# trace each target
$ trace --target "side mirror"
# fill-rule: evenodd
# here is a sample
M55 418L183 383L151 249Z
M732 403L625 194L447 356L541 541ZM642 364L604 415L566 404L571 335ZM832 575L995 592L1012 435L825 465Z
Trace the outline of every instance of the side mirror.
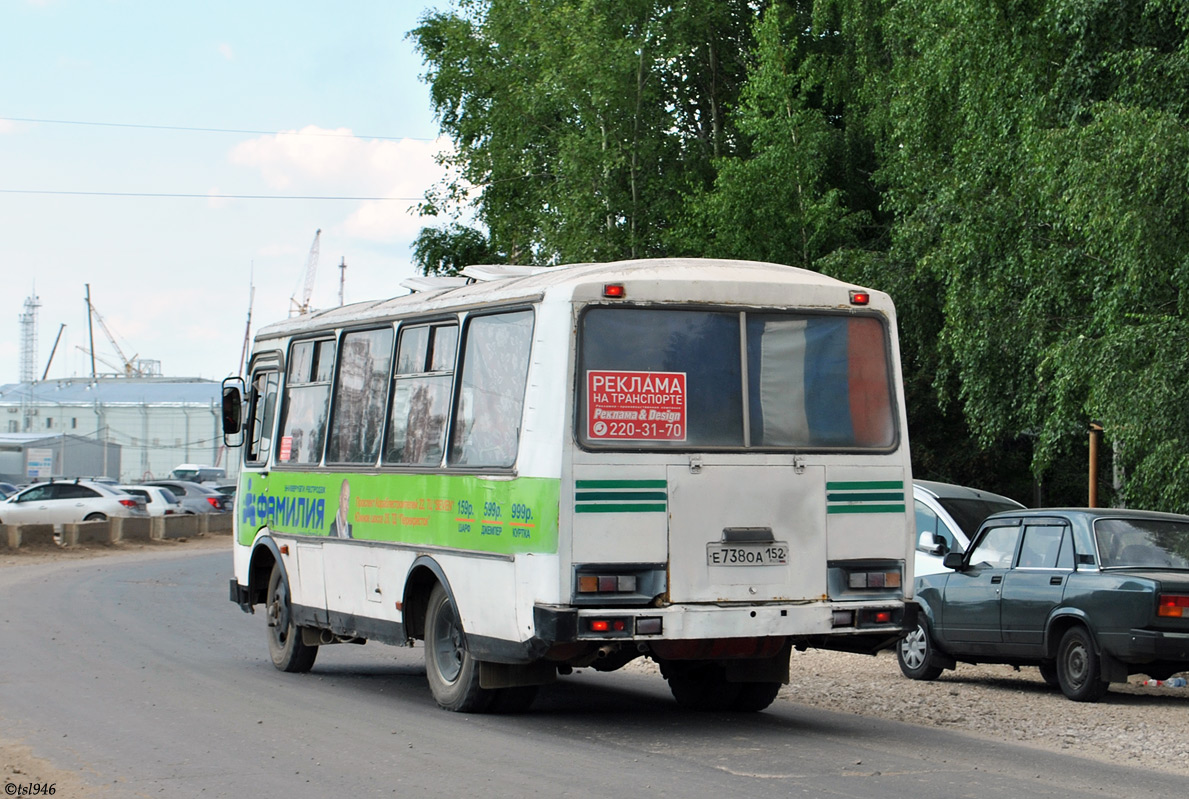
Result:
M240 377L224 379L222 386L222 427L224 444L230 447L242 445L244 383Z
M948 547L946 542L943 537L928 531L921 531L918 541L917 549L924 553L936 556L948 554Z
M955 552L950 552L943 557L943 566L947 569L958 571L962 571L964 557L963 553Z

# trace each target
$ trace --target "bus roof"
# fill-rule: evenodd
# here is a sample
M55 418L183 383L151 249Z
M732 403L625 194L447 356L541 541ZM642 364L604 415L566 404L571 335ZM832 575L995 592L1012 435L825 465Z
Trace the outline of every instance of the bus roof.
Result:
M779 283L801 287L860 288L822 274L796 267L764 262L691 258L659 258L543 267L511 265L484 265L467 267L463 272L472 282L463 283L459 278L416 278L401 284L417 289L412 293L391 298L360 302L319 311L267 325L258 332L257 340L281 337L311 330L328 329L414 314L427 313L539 298L549 294L574 295L576 289L620 281L646 282L680 280L720 286L719 294L729 303L728 286ZM879 297L890 308L890 300L880 292L872 291L872 306Z

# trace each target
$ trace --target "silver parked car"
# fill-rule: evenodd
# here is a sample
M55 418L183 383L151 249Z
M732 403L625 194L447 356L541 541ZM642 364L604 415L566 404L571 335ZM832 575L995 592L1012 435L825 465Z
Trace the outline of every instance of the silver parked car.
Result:
M193 514L230 512L232 505L231 499L207 485L188 481L174 480L146 480L144 485L163 487L169 489L182 504L183 512Z
M104 520L113 517L147 516L143 499L132 496L109 485L83 480L69 480L35 484L9 497L0 504L0 524L62 524Z
M142 497L145 501L148 515L154 517L173 515L180 515L185 512L180 501L168 488L152 485L125 485L118 488L131 495Z
M940 573L946 571L942 562L946 554L953 552L963 553L984 519L996 512L1023 509L1023 505L1008 497L969 487L932 481L914 480L915 533L917 540L914 568L916 576Z

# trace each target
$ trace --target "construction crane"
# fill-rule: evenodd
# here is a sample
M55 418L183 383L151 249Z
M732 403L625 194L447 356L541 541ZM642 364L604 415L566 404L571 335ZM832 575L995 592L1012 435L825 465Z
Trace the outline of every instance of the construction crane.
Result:
M86 302L89 314L89 319L96 321L118 356L123 368L116 371L121 371L125 377L142 376L154 373L153 362L149 361L139 361L135 353L131 358L126 356L102 316L91 301L89 284L86 284ZM104 360L95 355L93 345L89 352L93 359ZM94 366L91 371L94 375ZM108 366L112 365L104 361Z
M321 230L317 229L307 260L303 288L300 300L295 296L291 298L290 316L302 315L310 313L310 300L312 295L320 251L320 238Z
M121 367L109 359L95 353L85 347L76 344L76 349L88 355L94 360L99 362L107 366L113 370L112 374L117 375L122 375L126 376L125 367Z

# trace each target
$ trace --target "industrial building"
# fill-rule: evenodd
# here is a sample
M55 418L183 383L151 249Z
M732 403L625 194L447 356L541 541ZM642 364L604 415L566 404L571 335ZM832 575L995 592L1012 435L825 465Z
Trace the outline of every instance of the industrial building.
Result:
M229 458L224 450L221 429L221 385L218 381L190 378L103 376L24 382L0 386L0 432L11 445L25 452L20 483L37 477L112 476L126 482L165 477L180 463L195 463L225 466L229 479L237 471L235 457ZM96 467L93 457L73 464L69 452L85 450L76 439L93 441L101 455ZM44 464L45 450L67 454L64 463ZM37 474L30 474L26 449L40 450L35 459ZM47 467L56 473L44 474Z
M121 471L121 445L63 433L48 436L38 433L0 433L0 481L16 484L62 476L95 477L108 477L119 479Z

